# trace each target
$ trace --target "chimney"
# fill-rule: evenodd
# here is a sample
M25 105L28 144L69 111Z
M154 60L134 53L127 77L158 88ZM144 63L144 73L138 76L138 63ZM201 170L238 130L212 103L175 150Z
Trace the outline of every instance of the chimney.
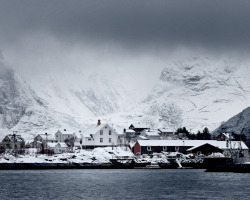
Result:
M97 126L101 125L101 120L99 119L97 123Z

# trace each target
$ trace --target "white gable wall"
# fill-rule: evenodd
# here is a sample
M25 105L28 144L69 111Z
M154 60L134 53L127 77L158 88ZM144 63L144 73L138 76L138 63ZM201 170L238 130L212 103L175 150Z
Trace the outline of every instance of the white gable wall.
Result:
M117 145L118 135L109 125L106 125L96 133L95 134L93 137L94 137L94 141L96 146L106 146ZM101 136L101 131L103 131L103 133ZM111 135L110 136L109 131L111 131ZM103 142L101 142L101 137L103 140ZM109 140L111 137L111 143Z
M83 146L108 146L117 145L118 141L118 135L116 131L107 124L105 125L101 125L99 126L103 126L95 132L91 134L94 137L91 137L88 135L84 137L83 135ZM111 131L111 136L110 134Z

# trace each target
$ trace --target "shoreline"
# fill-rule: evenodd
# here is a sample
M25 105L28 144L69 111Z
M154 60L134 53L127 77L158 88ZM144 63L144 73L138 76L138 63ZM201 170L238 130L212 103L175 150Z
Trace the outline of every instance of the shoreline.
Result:
M131 166L117 166L110 163L0 163L0 170L33 170L52 169L133 169L133 167Z

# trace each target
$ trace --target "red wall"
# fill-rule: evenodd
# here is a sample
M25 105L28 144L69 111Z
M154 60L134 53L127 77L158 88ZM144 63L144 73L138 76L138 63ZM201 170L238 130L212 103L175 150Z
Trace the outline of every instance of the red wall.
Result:
M134 154L139 153L141 153L141 148L138 142L139 141L137 141L134 147Z

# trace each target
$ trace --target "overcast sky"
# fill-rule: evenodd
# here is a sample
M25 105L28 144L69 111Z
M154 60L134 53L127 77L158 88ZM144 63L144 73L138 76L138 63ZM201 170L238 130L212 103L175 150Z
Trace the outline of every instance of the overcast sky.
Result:
M49 69L60 69L64 67L79 67L86 70L102 67L110 71L120 67L126 70L136 68L140 70L145 69L145 77L155 76L172 60L188 56L202 55L209 56L247 56L250 52L250 0L244 0L168 0L87 0L0 0L0 49L6 61L16 68L30 73L47 71Z

